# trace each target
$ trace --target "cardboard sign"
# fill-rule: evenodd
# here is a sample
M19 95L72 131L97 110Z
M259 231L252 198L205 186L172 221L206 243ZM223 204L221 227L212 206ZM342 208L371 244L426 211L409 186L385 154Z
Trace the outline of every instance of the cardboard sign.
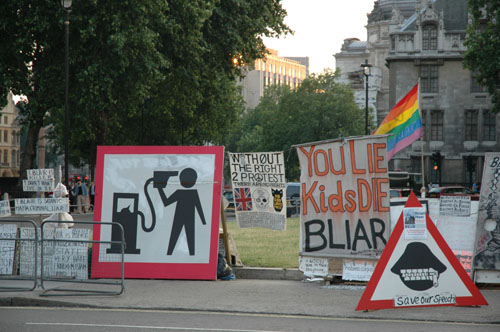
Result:
M17 225L11 224L4 224L0 226L0 275L8 275L13 274L14 252L15 252L17 229ZM12 239L14 240L7 240Z
M10 203L8 200L4 200L0 201L0 217L6 217L11 216L11 212Z
M404 224L402 213L366 288L355 310L371 310L402 307L440 306L458 306L487 305L486 301L451 250L428 215L426 215L426 224L428 235L426 239L408 240L403 235ZM404 208L417 208L422 206L412 192Z
M31 170L27 170L27 179L30 180L53 180L54 178L54 169L29 169Z
M283 152L266 152L262 153L229 153L229 157L235 209L238 226L242 228L255 227L264 227L276 230L284 230L286 225L286 189L284 159Z
M52 192L54 189L54 179L48 179L46 180L23 180L23 191L28 192Z
M390 214L389 181L387 171L386 144L386 136L366 136L300 145L296 145L301 169L301 232L302 236L301 251L305 255L352 258L375 258L380 256L390 235Z
M299 270L303 272L305 276L312 277L317 276L319 277L328 275L328 259L324 258L309 257L303 256L299 256Z
M15 214L50 214L62 212L69 212L69 198L22 198L20 199L15 199Z
M97 152L96 187L94 221L116 222L122 225L126 244L125 253L125 278L202 279L216 279L216 275L223 164L223 147L211 146L99 146ZM120 270L112 267L119 265L121 248L119 242L100 246L98 243L93 250L91 274L95 278L112 278L119 277ZM118 228L104 227L97 223L94 227L94 239L102 241L121 241L121 235Z

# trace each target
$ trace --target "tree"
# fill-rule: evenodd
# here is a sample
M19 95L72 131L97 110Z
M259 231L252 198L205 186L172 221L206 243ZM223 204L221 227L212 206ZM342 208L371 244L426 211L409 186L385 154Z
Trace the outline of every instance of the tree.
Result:
M287 179L297 179L299 175L299 167L296 153L292 152L291 145L363 134L364 128L364 112L355 103L353 93L349 86L335 82L335 74L329 70L319 75L313 75L304 80L299 88L295 92L286 87L272 86L267 89L258 106L244 114L241 125L233 131L226 146L235 152L270 151L284 151L285 155L287 175Z
M500 63L498 60L500 57L500 40L498 37L500 34L500 12L498 9L498 1L494 0L468 0L469 14L473 18L467 29L467 35L464 43L467 48L464 58L464 66L473 72L477 82L486 87L492 98L495 113L500 112Z
M76 165L82 161L94 166L97 145L150 144L182 144L219 143L242 111L242 101L234 81L240 72L238 67L264 56L265 48L261 36L276 36L290 31L283 21L286 14L278 0L211 0L167 0L132 1L128 0L74 0L70 20L70 161ZM42 126L52 125L51 137L62 147L64 140L64 51L63 13L58 1L22 0L7 0L2 3L0 18L0 88L2 95L10 89L16 94L25 94L29 101L23 113L28 134L28 139L23 152L21 172L33 166L37 137ZM238 59L238 66L234 66L233 59Z

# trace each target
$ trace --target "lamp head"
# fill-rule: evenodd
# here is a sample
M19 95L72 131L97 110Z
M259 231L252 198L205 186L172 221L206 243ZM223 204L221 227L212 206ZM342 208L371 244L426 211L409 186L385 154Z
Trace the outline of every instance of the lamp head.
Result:
M61 0L61 6L66 9L67 9L71 8L72 4L72 0Z

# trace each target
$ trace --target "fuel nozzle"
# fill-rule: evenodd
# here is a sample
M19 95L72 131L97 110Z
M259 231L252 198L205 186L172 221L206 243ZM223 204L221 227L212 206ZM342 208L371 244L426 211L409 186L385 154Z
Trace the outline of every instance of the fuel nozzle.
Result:
M178 171L154 171L153 174L153 187L156 188L165 188L170 177L178 175Z

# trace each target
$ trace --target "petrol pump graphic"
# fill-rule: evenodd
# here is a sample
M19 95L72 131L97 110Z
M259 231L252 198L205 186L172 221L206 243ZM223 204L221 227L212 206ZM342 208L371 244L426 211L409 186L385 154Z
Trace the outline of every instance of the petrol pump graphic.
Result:
M124 252L126 254L140 254L141 250L137 246L138 218L139 218L142 231L146 233L152 232L157 224L155 208L149 190L151 183L153 188L157 189L164 206L166 207L176 202L176 205L173 220L165 220L172 225L168 246L167 255L172 255L183 229L185 232L190 256L195 256L195 213L197 212L201 219L202 224L207 225L198 193L197 189L191 189L196 183L198 174L193 168L184 168L179 175L179 171L154 171L153 176L145 181L144 188L144 194L148 203L151 213L151 223L147 226L145 216L143 212L139 210L139 193L113 193L113 200L112 221L118 223L123 227L126 246ZM106 251L108 254L121 252L121 235L119 230L116 226L112 228L111 237L111 241L115 242ZM171 177L179 177L180 184L184 189L177 189L168 198L165 190Z

